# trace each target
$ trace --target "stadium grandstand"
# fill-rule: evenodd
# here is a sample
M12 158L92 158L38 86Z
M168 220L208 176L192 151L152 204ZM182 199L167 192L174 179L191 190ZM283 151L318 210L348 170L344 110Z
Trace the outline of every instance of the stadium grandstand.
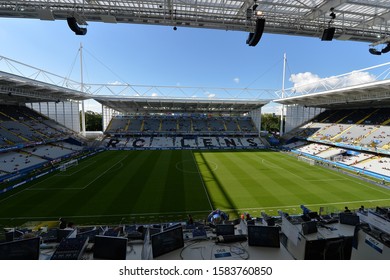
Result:
M388 259L388 240L390 157L390 117L385 88L387 81L367 83L341 89L288 97L274 100L286 106L285 130L278 143L270 141L261 129L261 108L271 100L232 100L197 100L182 98L156 98L91 96L102 105L107 124L103 136L94 140L85 138L80 125L79 102L91 98L88 94L20 77L5 73L0 82L8 87L8 92L3 92L0 117L1 153L1 222L4 228L4 259L13 258L7 250L31 237L29 246L37 246L34 237L40 239L38 256L23 253L17 258L66 259L167 259L197 259L202 257L183 249L195 242L203 242L213 259L219 257L213 252L215 244L230 251L230 243L242 245L241 257L260 259ZM358 251L351 246L354 239L363 240L368 237L374 237L384 245L384 254L378 255L363 244ZM45 210L35 207L27 211L22 210L27 199L41 203ZM59 217L78 224L62 230L58 221ZM301 189L281 203L284 192L290 193L293 187ZM310 188L318 189L328 199L320 201ZM177 236L168 249L162 246L173 233ZM271 230L277 228L277 232L263 233L261 240L253 230ZM109 254L111 246L122 247L122 253ZM351 208L350 220L344 217L343 206ZM256 246L274 247L264 255ZM230 226L229 233L219 233L219 226ZM129 245L135 250L134 256L125 253ZM40 198L50 193L52 197L44 203ZM333 241L338 241L338 248L329 249ZM362 227L358 237L354 233L357 226ZM367 101L367 90L375 93ZM296 233L302 237L297 244ZM305 228L314 222L315 228ZM47 91L37 90L44 85ZM186 215L193 215L190 223ZM237 258L231 252L228 258ZM248 194L238 196L237 191ZM21 83L25 89L20 94ZM272 183L272 191L266 187ZM335 93L341 101L336 102ZM62 92L69 95L64 99Z
M389 80L378 80L356 84L344 84L342 76L336 88L326 87L326 81L310 87L313 92L297 88L283 90L278 99L270 98L252 98L220 98L199 99L174 96L117 96L91 93L93 87L41 71L51 82L0 71L0 226L5 229L0 236L0 259L50 259L54 260L101 259L121 260L128 259L287 259L327 260L390 259L390 107ZM321 36L323 40L341 39L371 42L370 52L384 52L389 50L376 48L390 43L388 39L377 41L385 21L375 20L378 13L384 20L389 18L388 9L374 1L299 1L294 4L281 1L237 1L228 5L215 5L222 1L206 1L202 9L193 11L193 5L182 2L173 22L172 9L158 2L143 3L144 8L128 14L136 2L126 1L110 16L100 10L111 1L64 1L56 8L57 1L45 1L48 9L36 5L38 1L23 1L23 9L8 2L0 4L0 17L35 18L50 20L67 20L69 27L78 35L85 35L87 21L143 23L245 31L249 32L248 45L255 46L263 31L306 36ZM261 129L261 108L271 101L282 104L282 127L277 142ZM84 102L91 98L102 104L103 136L92 140L86 137ZM343 11L343 17L328 19L330 11ZM262 17L254 5L261 2L267 13ZM363 23L355 10L358 6L366 17ZM224 10L223 17L214 17L217 9ZM99 85L100 92L114 85ZM297 16L294 21L285 14ZM77 8L84 10L81 17Z
M192 149L197 148L215 149L226 148L264 148L267 142L259 137L260 123L255 124L250 116L245 116L249 109L255 120L261 120L261 115L258 109L266 103L261 101L247 103L242 105L238 102L228 102L223 100L218 104L218 113L214 114L214 107L207 113L207 108L198 104L184 103L186 104L174 102L176 107L182 108L182 112L163 114L159 113L157 114L149 113L145 115L140 114L136 115L121 115L113 117L105 131L107 147L132 149L137 148L177 148L181 149L188 148ZM186 105L191 108L192 113L187 113ZM207 101L203 101L206 106L210 106ZM230 113L234 111L235 117Z
M390 152L389 148L390 138L389 122L390 124L389 105L390 98L383 86L389 83L386 81L378 81L362 85L347 87L342 90L332 90L322 93L312 93L301 96L292 96L279 101L288 106L287 114L292 118L288 118L286 126L293 129L284 135L286 142L284 147L299 154L305 154L313 158L329 161L338 165L345 166L360 174L369 173L373 176L388 182L390 173L387 166ZM314 116L307 117L312 112L318 112L322 112Z
M85 139L72 130L25 106L13 105L0 105L0 145L1 149L0 158L1 163L0 172L0 181L3 185L8 182L29 178L31 174L35 174L39 171L46 170L67 159L81 155L86 152ZM4 193L8 188L3 188Z

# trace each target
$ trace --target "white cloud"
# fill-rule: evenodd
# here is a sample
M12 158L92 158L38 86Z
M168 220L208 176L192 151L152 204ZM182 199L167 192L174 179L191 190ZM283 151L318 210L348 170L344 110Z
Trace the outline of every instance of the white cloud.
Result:
M152 96L153 97L157 97L158 95L158 93L154 93L156 92L152 93L151 97Z
M320 89L324 90L351 86L370 82L375 81L375 76L367 72L359 72L355 71L346 75L340 76L332 76L325 78L321 78L316 74L309 72L300 73L291 75L289 80L293 83L293 88L295 92L306 92L310 91L314 89Z
M319 76L310 72L303 72L305 73L292 74L289 79L294 85L293 87L295 91L300 92L309 90L313 88L318 84L321 79Z
M240 78L237 77L233 79L234 82L238 84L240 82Z
M358 84L372 82L376 80L376 79L374 75L367 72L361 72L353 71L355 72L351 72L349 76L348 75L347 85L350 86Z
M116 81L112 82L108 82L108 85L125 85L125 84L119 81Z
M205 94L209 99L210 97L210 99L215 97L217 95L213 93L211 93L208 91L206 91Z

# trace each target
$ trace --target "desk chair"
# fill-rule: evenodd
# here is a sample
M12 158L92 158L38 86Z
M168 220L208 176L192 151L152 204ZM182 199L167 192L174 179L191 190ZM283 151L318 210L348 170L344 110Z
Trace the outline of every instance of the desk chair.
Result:
M337 240L327 241L324 248L323 255L324 260L343 260L344 258L344 241L343 239L339 239Z

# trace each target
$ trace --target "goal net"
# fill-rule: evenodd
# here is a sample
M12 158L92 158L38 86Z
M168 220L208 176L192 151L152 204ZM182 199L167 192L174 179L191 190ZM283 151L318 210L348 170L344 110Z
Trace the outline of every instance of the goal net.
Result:
M59 166L59 170L61 171L65 171L69 168L75 166L79 165L78 164L78 160L76 159L72 160L71 160Z
M298 161L302 161L307 163L311 165L315 165L315 161L316 160L312 159L302 156L298 156Z

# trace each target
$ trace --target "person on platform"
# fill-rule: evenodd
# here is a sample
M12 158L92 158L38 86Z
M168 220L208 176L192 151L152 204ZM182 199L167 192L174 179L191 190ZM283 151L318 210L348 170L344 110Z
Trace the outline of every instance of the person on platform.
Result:
M67 223L63 218L59 218L59 228L61 229L65 229L67 225Z
M344 213L351 213L351 211L346 205L345 208Z
M68 222L66 228L64 229L70 230L71 229L75 229L75 224L72 222Z
M187 220L187 225L193 225L194 223L192 216L189 214L188 213Z

